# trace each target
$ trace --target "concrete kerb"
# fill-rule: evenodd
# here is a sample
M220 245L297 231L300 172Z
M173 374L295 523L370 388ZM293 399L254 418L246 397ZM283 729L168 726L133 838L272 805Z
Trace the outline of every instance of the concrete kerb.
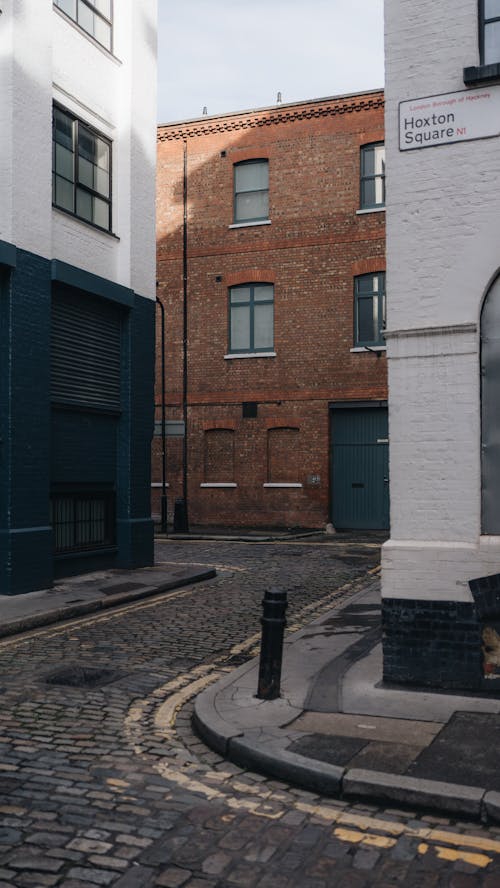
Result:
M84 616L93 613L137 601L179 588L184 586L214 578L217 574L215 569L206 569L185 576L162 582L140 589L113 595L109 594L91 598L87 601L61 606L54 609L27 615L21 618L0 624L0 638L8 637L60 622Z
M193 724L197 733L212 749L238 766L252 769L276 779L287 781L309 791L343 799L364 800L385 804L398 804L409 808L433 810L440 813L470 818L484 822L500 822L500 793L489 791L485 787L468 786L362 769L349 769L317 760L292 752L287 747L304 733L293 730L293 722L301 714L305 685L299 694L286 694L286 686L282 697L274 701L260 701L256 696L258 669L258 657L221 678L198 696L194 702ZM298 639L306 630L301 630L291 637Z

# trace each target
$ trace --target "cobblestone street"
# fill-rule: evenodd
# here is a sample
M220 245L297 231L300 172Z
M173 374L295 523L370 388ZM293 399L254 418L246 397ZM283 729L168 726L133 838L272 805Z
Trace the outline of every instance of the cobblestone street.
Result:
M496 888L500 883L500 828L362 804L354 805L306 792L229 764L201 743L190 728L194 696L220 675L257 653L263 589L275 586L288 590L288 632L294 631L358 590L380 557L377 543L302 540L269 543L170 541L157 543L157 562L214 566L218 573L215 579L110 611L0 641L0 888L34 886L159 888L281 888L287 886L310 888L407 885Z

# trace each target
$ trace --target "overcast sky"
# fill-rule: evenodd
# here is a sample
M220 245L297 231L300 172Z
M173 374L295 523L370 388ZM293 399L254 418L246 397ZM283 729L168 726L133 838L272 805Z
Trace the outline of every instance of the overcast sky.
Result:
M158 61L158 123L164 123L202 116L205 105L209 115L275 105L279 90L285 103L383 87L383 0L159 0Z

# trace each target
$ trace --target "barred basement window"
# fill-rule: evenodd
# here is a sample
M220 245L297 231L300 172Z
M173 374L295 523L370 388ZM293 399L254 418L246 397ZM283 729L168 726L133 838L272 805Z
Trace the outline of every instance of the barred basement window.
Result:
M50 518L54 536L54 547L56 555L110 547L115 544L115 495L112 491L91 492L76 492L52 493L51 500Z
M112 0L54 0L54 5L72 20L85 32L108 50L112 50Z

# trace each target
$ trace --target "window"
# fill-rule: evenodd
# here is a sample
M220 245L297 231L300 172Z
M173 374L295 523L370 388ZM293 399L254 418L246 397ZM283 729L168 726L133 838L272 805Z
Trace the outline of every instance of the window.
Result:
M480 0L480 49L481 63L486 65L500 62L500 0Z
M267 160L253 160L242 162L234 165L234 223L247 223L268 220L269 204L269 165Z
M53 492L51 496L50 517L54 535L54 549L57 554L97 549L114 545L115 541L115 494L111 491L82 491Z
M249 284L231 288L229 298L229 353L263 352L272 351L274 340L274 287L270 284Z
M360 203L361 209L371 209L385 206L385 147L384 143L376 143L361 147L361 169L360 192Z
M112 0L54 0L55 6L63 12L70 18L83 30L100 44L110 51L112 47L112 11L111 6Z
M53 107L53 205L89 223L107 231L111 230L111 142L71 114L58 106Z
M354 342L355 346L384 346L383 332L385 325L385 272L378 272L371 274L366 274L355 278L355 286L354 290L355 296L355 323Z

